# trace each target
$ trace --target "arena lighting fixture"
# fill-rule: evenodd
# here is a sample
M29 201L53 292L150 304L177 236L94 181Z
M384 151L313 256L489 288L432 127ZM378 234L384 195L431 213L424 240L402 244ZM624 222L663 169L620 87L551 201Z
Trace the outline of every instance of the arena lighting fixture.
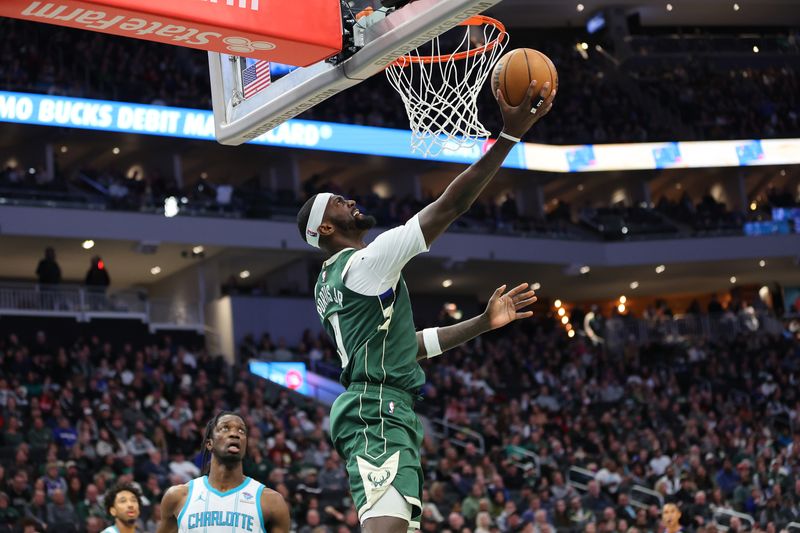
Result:
M755 211L757 208L757 203L754 201L750 203L750 209L751 211Z
M94 247L95 246L95 242L90 239L86 239L88 240L83 241L82 246L83 249L88 250Z
M447 288L451 287L453 285L453 281L450 279L446 279L442 281L442 287Z
M760 51L758 46L756 45L754 45L753 48L753 52L755 53L759 53L759 51Z
M661 264L663 265L659 265L655 268L655 272L658 274L660 274L664 272L666 268L665 265Z
M673 9L673 5L671 3L667 3L666 6L667 11L672 11Z
M251 273L247 270L244 270L239 273L239 277L242 279L246 279L250 277Z
M67 153L68 151L68 147L66 146L61 146L60 148L60 152L63 153Z
M587 51L589 48L589 46L587 42L581 42L580 46L582 50Z
M591 269L590 268L588 265L584 265L579 269L580 274L584 275L589 273Z
M195 255L199 255L203 253L204 251L204 247L199 245L192 248L192 253Z
M115 147L112 149L112 153L115 155L118 155L120 153L120 149L119 147Z
M561 323L563 324L567 324L569 322L569 318L567 316L563 316L561 319Z
M737 280L736 276L731 276L730 278L730 282L731 284L735 284L737 281Z
M621 304L625 304L627 301L627 300L626 296L622 295L619 299L619 301Z
M762 268L766 266L766 261L762 259L762 260L759 261L759 266Z
M172 218L178 214L180 209L179 207L177 198L173 196L165 198L164 207L164 216L168 218Z
M780 175L785 177L786 173L785 169L781 169L780 171Z
M734 11L739 11L740 9L740 7L738 3L734 3L733 6Z
M627 234L629 230L628 230L627 226L623 226L621 229L621 233L623 234Z
M161 269L159 266L155 266L150 269L150 273L153 275L157 275L160 274L162 270Z
M558 309L557 313L558 315L563 317L564 316L566 312L564 308L562 307Z
M578 12L582 12L584 9L584 5L582 3L578 3L580 4L577 4L576 8Z
M568 337L572 338L573 337L575 336L575 331L573 330L569 330L567 333Z
M581 184L579 184L577 188L578 191L581 192L584 190L584 186Z
M638 281L634 281L630 283L630 288L635 290L636 289L639 287L639 283Z
M554 302L554 306L557 308L561 308L562 306L562 302L560 299L556 299Z
M540 290L541 286L541 284L537 282L536 282L531 285L531 289L535 291L536 291Z
M617 308L620 313L624 313L626 309L626 307L624 304L620 303L617 307Z

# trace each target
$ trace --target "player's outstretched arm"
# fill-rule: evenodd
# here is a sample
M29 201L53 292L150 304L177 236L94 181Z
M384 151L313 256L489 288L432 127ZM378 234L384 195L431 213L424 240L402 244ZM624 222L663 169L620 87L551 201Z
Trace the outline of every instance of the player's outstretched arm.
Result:
M500 328L515 320L531 317L534 311L523 311L523 309L534 303L537 299L533 290L528 290L528 284L524 283L515 287L505 294L506 284L495 290L487 305L486 310L480 315L447 327L433 328L424 332L417 332L418 351L417 360L428 358L429 348L432 357L466 342L488 331ZM433 337L426 339L426 335Z
M468 211L474 202L492 179L516 142L501 136L483 157L454 179L439 198L424 208L419 214L419 220L422 231L428 246L440 235L459 217ZM503 117L504 125L503 132L508 136L520 138L541 118L549 112L556 91L551 91L549 82L545 83L538 96L533 94L536 81L533 81L522 103L516 107L509 106L505 101L501 91L497 92L498 101Z
M280 493L270 489L264 489L262 495L260 503L266 527L267 533L289 533L291 528L291 520L288 506Z
M162 499L161 506L161 521L158 526L157 533L178 533L178 528L177 517L180 510L183 506L187 496L188 490L187 485L177 485L169 488L165 493Z

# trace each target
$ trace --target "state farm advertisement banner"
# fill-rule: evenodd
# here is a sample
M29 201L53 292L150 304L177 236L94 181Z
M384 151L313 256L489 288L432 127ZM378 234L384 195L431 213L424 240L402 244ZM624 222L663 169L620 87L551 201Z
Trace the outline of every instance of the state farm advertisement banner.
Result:
M171 44L301 66L307 66L327 58L341 51L342 37L342 20L338 1L322 0L97 0L89 1L61 0L57 1L1 0L0 5L0 16L22 19Z

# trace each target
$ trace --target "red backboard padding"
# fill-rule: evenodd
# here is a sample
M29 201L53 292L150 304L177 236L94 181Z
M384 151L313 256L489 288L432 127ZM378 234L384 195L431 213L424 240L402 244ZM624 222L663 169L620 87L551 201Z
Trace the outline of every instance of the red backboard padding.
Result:
M95 0L89 1L59 0L55 1L1 0L0 5L0 16L29 20L201 49L302 66L307 66L327 58L341 51L342 29L339 0Z

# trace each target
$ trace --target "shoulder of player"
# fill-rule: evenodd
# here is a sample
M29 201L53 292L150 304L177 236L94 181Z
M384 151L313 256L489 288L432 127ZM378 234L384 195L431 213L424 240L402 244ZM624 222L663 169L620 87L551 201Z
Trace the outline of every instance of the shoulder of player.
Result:
M283 496L275 490L264 487L261 495L261 499L260 503L265 515L270 515L285 509L288 514L288 507Z
M168 488L162 499L162 512L167 511L174 514L183 506L188 495L189 489L189 483L179 485L175 485Z

